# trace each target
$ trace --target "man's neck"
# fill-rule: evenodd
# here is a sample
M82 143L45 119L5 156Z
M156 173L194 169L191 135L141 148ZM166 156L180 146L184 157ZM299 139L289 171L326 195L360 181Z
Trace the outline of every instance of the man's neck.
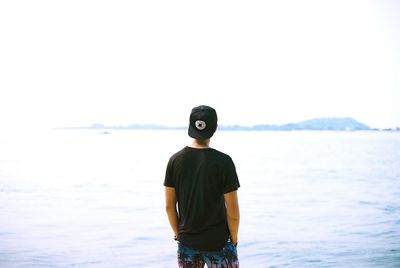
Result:
M210 139L202 140L200 140L194 139L190 147L197 148L209 148Z

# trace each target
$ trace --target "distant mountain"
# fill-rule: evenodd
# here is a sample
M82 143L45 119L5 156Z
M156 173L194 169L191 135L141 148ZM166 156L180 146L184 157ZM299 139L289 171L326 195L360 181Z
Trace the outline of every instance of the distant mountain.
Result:
M310 130L370 130L370 127L364 124L359 122L352 118L320 118L308 120L293 124L288 124L281 126L282 130L287 129L301 130L305 129Z
M320 130L343 131L370 130L372 130L370 127L352 118L318 118L299 122L297 123L292 123L281 125L265 124L250 126L252 127L238 125L224 126L222 125L218 127L219 130L234 131L280 131L303 130ZM65 129L112 129L117 130L134 129L163 130L186 129L186 127L169 127L161 125L145 124L135 124L127 126L105 126L101 124L93 124L92 126L86 127L71 127Z
M281 125L272 125L268 124L264 125L256 125L252 127L234 126L230 126L222 127L219 129L226 130L277 130L281 131L298 130L328 130L343 131L366 130L372 130L369 126L359 122L352 118L319 118L317 119L312 119L296 123L292 123Z

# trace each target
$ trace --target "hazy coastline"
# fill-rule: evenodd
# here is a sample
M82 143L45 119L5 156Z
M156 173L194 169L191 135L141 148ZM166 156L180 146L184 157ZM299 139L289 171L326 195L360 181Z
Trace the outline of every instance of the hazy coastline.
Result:
M280 125L276 124L258 124L250 126L241 125L237 124L233 125L219 125L217 129L224 131L289 131L304 130L327 131L400 131L400 127L379 129L371 127L352 118L347 117L345 118L335 118L316 118L294 123L289 123ZM78 129L113 130L182 130L188 128L185 126L170 126L155 124L133 124L125 126L108 126L101 123L97 123L89 126L82 126L64 127L60 129L70 129L68 130Z

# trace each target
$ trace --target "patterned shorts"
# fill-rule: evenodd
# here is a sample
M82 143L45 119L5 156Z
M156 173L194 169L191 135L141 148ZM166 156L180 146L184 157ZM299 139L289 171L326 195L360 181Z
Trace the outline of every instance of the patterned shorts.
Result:
M202 268L206 263L208 268L238 268L239 266L237 251L236 247L229 241L224 248L220 251L213 252L193 250L185 246L178 242L178 260L179 268Z

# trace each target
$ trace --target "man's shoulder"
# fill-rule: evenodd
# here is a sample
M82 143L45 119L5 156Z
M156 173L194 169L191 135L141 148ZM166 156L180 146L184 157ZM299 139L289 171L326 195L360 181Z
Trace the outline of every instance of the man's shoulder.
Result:
M212 147L212 151L214 151L214 153L224 157L230 157L228 154L217 149L213 148Z
M206 150L207 154L212 155L220 160L224 160L229 162L233 161L232 160L231 156L226 153L214 148L202 149L194 149L190 147L187 146L174 153L170 158L170 160L175 160L180 158L184 158L188 155L192 155L194 152L195 154L201 152L200 150Z
M230 161L232 161L232 159L230 155L226 153L216 149L212 149L215 155L219 158L223 160Z
M187 146L178 151L172 154L172 157L171 155L170 160L172 160L183 156L187 151Z

